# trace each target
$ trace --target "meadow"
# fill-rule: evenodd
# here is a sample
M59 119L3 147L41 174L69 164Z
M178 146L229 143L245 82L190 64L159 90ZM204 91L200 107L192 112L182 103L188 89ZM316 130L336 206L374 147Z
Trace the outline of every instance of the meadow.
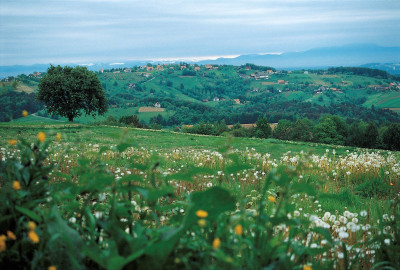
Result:
M8 123L0 125L0 194L2 201L0 208L0 265L2 269L51 269L154 269L399 269L399 225L400 209L398 204L400 165L400 153L369 149L360 149L338 146L263 139L217 137L138 129L38 121L34 123Z

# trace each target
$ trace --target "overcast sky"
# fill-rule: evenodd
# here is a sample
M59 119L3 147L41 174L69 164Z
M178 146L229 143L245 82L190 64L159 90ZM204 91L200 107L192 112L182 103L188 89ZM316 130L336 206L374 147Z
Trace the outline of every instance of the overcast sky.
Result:
M77 1L45 0L0 0L0 65L51 63L55 64L113 62L141 59L149 59L224 56L257 53L273 53L291 51L301 51L317 47L332 46L356 43L372 43L384 46L400 46L400 0L318 0L314 1L296 0L229 0L181 0L81 0Z

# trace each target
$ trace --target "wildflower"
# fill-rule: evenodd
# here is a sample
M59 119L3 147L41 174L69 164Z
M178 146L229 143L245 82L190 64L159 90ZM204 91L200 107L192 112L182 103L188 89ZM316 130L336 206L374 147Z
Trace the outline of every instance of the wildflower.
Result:
M0 235L0 252L4 251L5 249L6 251L6 236L4 235Z
M360 212L360 215L363 217L367 216L367 211L364 210Z
M219 238L215 238L213 241L212 245L214 249L218 249L220 247L221 243L221 242Z
M28 233L28 237L32 242L36 244L37 243L39 243L39 237L35 231L34 230L30 230Z
M28 229L31 230L35 230L36 226L35 222L30 221L29 223L28 221Z
M198 216L200 218L206 218L208 216L208 212L203 210L197 210L196 212L196 216Z
M235 226L234 230L237 235L240 236L243 234L243 229L242 225L239 224Z
M24 110L22 112L22 116L25 117L29 116L28 115L28 111Z
M7 231L7 237L10 239L15 241L16 239L16 238L15 234L11 231Z
M56 134L56 139L57 141L61 141L61 134L59 133Z
M268 200L271 202L275 203L276 202L276 198L274 196L270 195L269 197L268 195Z
M39 132L37 136L37 137L40 142L44 142L46 138L46 136L44 132Z
M20 182L15 180L14 182L13 180L13 189L16 190L20 190L21 188Z
M8 142L11 146L15 146L17 144L17 140L13 139L9 140Z
M57 270L56 266L52 266L54 265L50 266L49 265L48 270Z
M206 223L205 219L199 219L198 221L198 225L201 227L203 227L207 224Z
M303 270L312 270L312 267L308 265L304 265L303 268Z
M390 186L394 186L394 183L392 182L390 182Z

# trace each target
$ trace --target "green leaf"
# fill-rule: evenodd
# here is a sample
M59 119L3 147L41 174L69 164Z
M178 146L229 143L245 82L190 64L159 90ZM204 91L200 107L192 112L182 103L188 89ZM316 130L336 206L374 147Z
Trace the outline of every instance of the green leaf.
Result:
M16 210L23 214L32 219L38 223L39 223L43 220L42 219L39 215L32 211L26 208L22 207L16 206Z
M197 210L203 210L208 212L207 220L216 220L218 216L222 213L226 211L231 211L235 210L236 206L236 201L234 197L230 194L228 190L220 187L213 187L205 191L199 192L193 192L190 197L190 199L193 205L191 211L188 215L192 222L197 222L197 217L195 214Z
M315 191L314 187L308 184L302 183L293 183L291 186L292 192L295 193L305 193L309 195L310 196L314 196L316 195L316 191Z
M118 152L122 152L126 150L128 148L132 146L131 144L125 143L121 143L117 145L116 148Z

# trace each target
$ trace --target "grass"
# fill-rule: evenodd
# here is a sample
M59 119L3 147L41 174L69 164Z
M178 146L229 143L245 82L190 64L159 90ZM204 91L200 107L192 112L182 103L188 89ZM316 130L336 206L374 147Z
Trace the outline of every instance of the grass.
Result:
M257 269L278 264L284 269L300 268L310 264L316 270L328 265L332 268L342 268L347 263L356 268L372 268L375 263L390 260L391 266L397 266L397 243L392 242L398 226L386 220L382 214L393 214L400 217L389 203L398 194L400 153L352 148L321 144L288 142L270 139L228 138L139 129L64 123L1 123L0 131L1 156L8 161L1 164L9 174L0 174L0 184L6 183L0 194L7 202L0 205L0 225L17 233L17 243L7 241L7 247L0 257L11 268L14 259L15 245L23 245L25 263L33 269L36 262L47 267L50 263L64 269L68 264L83 265L87 268L121 269L126 266L142 269L157 269L160 262L169 269L210 267L214 269ZM38 231L33 228L27 235L26 224L30 219L38 223ZM31 239L33 229L42 244L35 246ZM51 175L44 175L49 164L57 164ZM23 146L18 143L26 139L37 143ZM25 179L37 179L37 183L28 186ZM46 133L46 139L42 136L36 137L40 131ZM18 218L18 225L11 226L14 218ZM380 240L373 240L378 235L385 236ZM361 230L367 223L371 228ZM15 215L6 215L11 209ZM50 235L60 235L60 240Z

